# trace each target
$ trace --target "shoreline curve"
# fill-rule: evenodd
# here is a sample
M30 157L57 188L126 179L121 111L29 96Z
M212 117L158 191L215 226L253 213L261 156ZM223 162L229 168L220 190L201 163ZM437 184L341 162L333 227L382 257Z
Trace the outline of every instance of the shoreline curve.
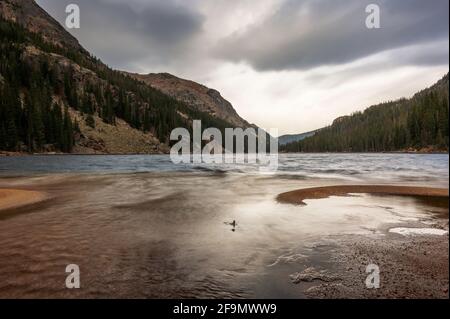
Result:
M382 195L401 196L424 197L434 197L449 198L449 190L444 188L421 187L411 186L376 185L338 185L336 186L330 186L309 188L299 189L279 194L276 199L279 203L299 205L307 205L303 200L310 199L320 199L327 198L331 196L348 196L351 194L373 194Z

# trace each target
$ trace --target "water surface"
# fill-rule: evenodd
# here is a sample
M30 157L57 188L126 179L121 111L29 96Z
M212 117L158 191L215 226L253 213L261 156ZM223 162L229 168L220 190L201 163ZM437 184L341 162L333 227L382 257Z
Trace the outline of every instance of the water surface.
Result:
M307 207L278 204L274 198L280 193L298 188L345 184L368 183L448 187L448 155L373 154L292 154L280 156L280 166L277 172L269 174L260 173L257 167L242 165L173 165L168 156L43 156L0 158L0 187L34 189L49 192L51 199L37 205L0 213L0 297L151 297L155 298L210 297L302 297L300 287L291 283L288 275L302 268L303 259L326 240L344 234L358 234L362 236L385 236L385 225L400 225L411 222L428 225L438 217L433 213L447 210L413 198L368 196L340 197L307 201ZM82 290L65 289L65 267L69 264L79 264L81 271ZM234 220L238 223L235 228L228 224Z

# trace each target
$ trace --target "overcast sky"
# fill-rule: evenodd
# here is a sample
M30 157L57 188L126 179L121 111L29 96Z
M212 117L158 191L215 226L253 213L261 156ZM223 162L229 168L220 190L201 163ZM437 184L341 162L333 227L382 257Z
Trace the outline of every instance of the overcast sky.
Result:
M61 23L65 21L65 6L70 3L78 4L81 11L81 28L70 30L85 48L114 68L141 73L168 72L178 76L196 81L218 90L229 100L243 118L264 128L278 128L280 134L305 132L330 124L335 118L383 101L411 95L415 92L432 84L449 71L449 0L212 0L37 0L39 4ZM381 12L381 29L366 29L366 6L371 3L379 4Z

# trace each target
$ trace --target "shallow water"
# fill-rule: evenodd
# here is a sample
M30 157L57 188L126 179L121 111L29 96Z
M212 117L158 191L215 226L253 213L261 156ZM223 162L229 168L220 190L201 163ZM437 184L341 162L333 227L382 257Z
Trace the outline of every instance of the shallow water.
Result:
M52 198L44 203L0 213L0 297L170 297L302 297L299 287L290 282L289 275L302 267L303 259L326 240L342 234L359 234L363 236L386 236L386 225L401 225L405 223L432 224L437 217L429 212L448 212L448 207L440 207L413 198L360 195L352 197L334 197L318 200L308 200L306 206L279 205L275 200L276 194L297 188L354 183L377 183L448 187L448 155L374 155L368 154L312 155L281 155L279 172L261 175L254 167L238 166L173 166L167 156L51 156L0 158L0 187L35 189L47 191ZM65 289L65 266L76 263L80 267L82 290ZM235 228L228 224L234 220L238 223Z

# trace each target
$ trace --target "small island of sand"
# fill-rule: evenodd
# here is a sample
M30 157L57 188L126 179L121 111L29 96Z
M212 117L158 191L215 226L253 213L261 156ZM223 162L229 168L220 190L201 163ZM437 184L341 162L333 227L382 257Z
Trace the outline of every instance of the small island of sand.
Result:
M341 185L339 186L331 186L310 188L300 189L280 194L276 197L278 202L283 203L301 205L306 205L304 200L309 199L317 199L326 198L332 196L347 196L350 194L371 194L384 195L403 196L426 197L449 197L449 189L425 187L401 186L379 185Z

